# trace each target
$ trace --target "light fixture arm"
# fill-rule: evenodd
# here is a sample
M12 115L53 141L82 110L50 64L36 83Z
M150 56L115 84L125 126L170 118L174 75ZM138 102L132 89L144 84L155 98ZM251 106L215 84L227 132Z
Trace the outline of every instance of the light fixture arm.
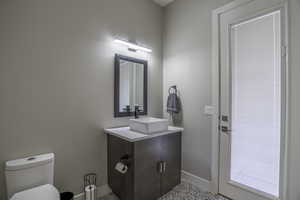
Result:
M152 52L152 50L148 48L143 47L133 43L128 42L123 40L117 39L115 39L114 42L120 44L127 46L129 50L133 51L137 51L138 50L150 53Z

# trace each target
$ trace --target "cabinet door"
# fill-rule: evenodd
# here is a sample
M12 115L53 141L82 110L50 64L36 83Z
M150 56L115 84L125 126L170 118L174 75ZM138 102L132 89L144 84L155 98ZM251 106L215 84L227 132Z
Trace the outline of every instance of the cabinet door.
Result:
M166 135L161 137L161 155L162 160L165 164L164 171L161 177L161 195L165 194L171 190L177 185L180 184L181 178L181 132L180 132L168 135Z
M157 200L160 196L160 178L161 174L158 171L158 164L160 160L160 136L155 138L149 139L141 141L135 142L134 149L135 160L134 169L134 200Z
M119 159L128 154L132 159L133 155L133 143L128 142L124 140L114 136L108 135L108 144L107 142L108 148L108 183L112 190L120 199L125 200L132 200L133 198L133 165L132 163L128 163L128 170L126 174L122 174L120 173L115 170L115 165L121 160Z

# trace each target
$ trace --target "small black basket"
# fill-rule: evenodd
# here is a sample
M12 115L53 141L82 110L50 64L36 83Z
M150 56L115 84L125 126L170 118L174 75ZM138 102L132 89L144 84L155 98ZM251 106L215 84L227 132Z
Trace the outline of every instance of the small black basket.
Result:
M74 194L71 192L62 192L64 193L60 193L60 200L73 200L74 198Z

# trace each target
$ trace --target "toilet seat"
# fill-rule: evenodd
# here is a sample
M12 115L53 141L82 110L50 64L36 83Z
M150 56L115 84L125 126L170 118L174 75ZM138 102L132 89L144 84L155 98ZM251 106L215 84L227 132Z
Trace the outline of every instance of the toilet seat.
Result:
M47 184L45 185L39 186L34 188L19 192L13 195L11 199L10 197L10 200L60 200L60 195L58 191L53 185Z

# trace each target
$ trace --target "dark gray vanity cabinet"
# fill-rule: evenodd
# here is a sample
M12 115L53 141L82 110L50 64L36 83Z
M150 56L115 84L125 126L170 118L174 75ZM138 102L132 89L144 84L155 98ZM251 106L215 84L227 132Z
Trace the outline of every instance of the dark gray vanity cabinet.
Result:
M114 193L122 200L155 200L168 192L173 188L180 183L181 171L181 132L177 132L169 134L150 138L133 142L128 141L112 135L108 135L108 183ZM129 167L127 173L123 174L115 170L115 166L120 160Z

